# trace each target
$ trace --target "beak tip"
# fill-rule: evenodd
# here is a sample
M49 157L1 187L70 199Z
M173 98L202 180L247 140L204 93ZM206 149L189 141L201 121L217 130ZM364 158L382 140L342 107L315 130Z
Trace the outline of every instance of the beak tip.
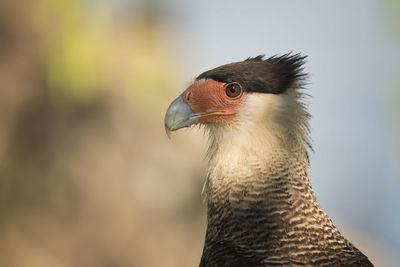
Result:
M188 127L196 122L197 118L194 113L190 106L183 101L182 96L180 96L172 102L168 108L165 116L164 123L166 133L169 139L171 139L170 135L171 131L174 131L184 127Z
M166 134L169 140L170 138L171 140L171 131L167 126L166 124L165 127Z

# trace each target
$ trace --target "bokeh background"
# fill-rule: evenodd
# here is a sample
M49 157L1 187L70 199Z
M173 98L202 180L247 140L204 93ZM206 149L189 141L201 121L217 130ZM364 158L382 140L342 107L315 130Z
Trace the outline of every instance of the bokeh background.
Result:
M218 65L262 54L269 56L291 52L300 52L309 56L305 69L310 75L308 88L312 98L309 105L313 118L311 122L316 153L312 157L311 173L316 196L342 232L378 266L400 266L400 0L310 1L247 1L77 0L1 0L0 5L0 267L51 267L198 266L206 227L205 207L200 194L204 178L204 140L197 130L183 130L173 135L172 141L167 139L163 127L164 112L171 101L201 72Z

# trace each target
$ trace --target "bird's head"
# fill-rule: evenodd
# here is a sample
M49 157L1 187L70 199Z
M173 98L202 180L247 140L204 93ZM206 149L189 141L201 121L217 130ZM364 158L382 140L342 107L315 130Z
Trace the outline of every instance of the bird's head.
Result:
M303 86L305 75L301 72L305 57L298 54L294 55L286 54L265 59L261 56L247 59L243 61L224 65L200 74L192 84L177 98L170 104L165 117L165 126L168 136L171 131L197 124L204 125L206 129L210 131L210 136L214 144L238 142L251 139L285 140L296 139L308 143L308 121L309 115L301 99L303 95L299 89ZM224 142L227 138L231 142Z

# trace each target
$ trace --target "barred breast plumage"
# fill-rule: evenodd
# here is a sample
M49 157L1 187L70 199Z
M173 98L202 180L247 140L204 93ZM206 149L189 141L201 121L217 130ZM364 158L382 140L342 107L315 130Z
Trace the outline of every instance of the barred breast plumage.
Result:
M321 208L314 195L308 175L308 167L305 162L285 152L277 151L271 162L267 165L262 162L254 162L247 165L255 171L249 176L234 177L239 171L233 171L230 177L210 177L208 184L208 224L205 244L200 266L372 266L368 259L356 248L342 236L325 212Z

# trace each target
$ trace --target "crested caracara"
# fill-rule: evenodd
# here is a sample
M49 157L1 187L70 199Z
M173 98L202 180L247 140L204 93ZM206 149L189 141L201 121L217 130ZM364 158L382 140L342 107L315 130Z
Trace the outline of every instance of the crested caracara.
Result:
M305 56L288 54L265 59L261 56L234 63L223 65L200 74L192 85L187 88L168 108L165 118L166 133L196 124L203 125L209 136L208 158L209 162L204 191L207 201L208 209L207 216L208 224L200 266L372 266L368 258L346 239L341 234L319 204L315 196L310 182L308 150L312 149L310 143L309 114L303 100L305 95L302 91L306 76L303 72Z

